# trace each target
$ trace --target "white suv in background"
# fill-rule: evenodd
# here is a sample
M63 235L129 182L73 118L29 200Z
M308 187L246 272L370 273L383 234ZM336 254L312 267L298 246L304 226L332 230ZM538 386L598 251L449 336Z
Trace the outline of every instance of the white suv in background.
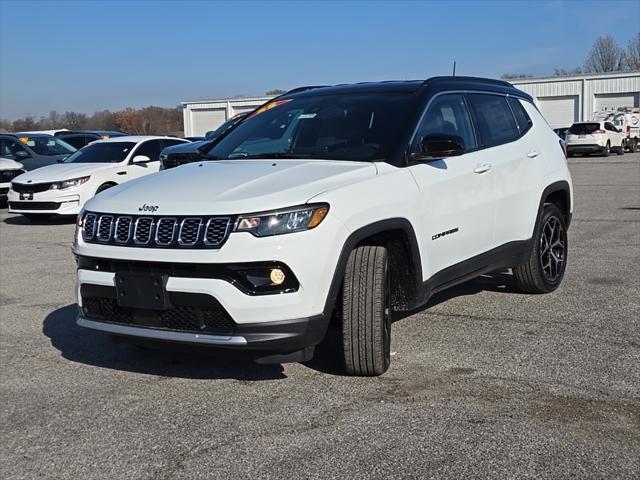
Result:
M98 193L121 183L159 171L159 155L163 148L181 143L190 143L186 140L170 137L148 136L121 136L93 142L70 155L60 163L40 168L26 173L13 180L8 196L10 212L22 214L28 218L40 218L55 215L77 215L86 201Z
M619 155L624 155L625 139L625 134L610 122L606 121L599 122L596 121L592 122L584 122L574 123L566 133L565 141L568 155L598 153L604 156L609 156L610 152L615 152Z
M440 77L422 81L368 83L314 88L287 94L264 105L205 153L205 159L114 188L90 200L79 218L73 249L77 259L78 324L134 342L207 346L222 353L239 352L260 363L309 360L331 324L342 330L342 356L347 374L380 375L389 368L392 320L395 313L423 307L434 293L496 269L513 268L515 283L525 292L546 293L560 286L567 263L567 233L572 211L571 179L562 145L531 101L531 97L503 81L458 77Z

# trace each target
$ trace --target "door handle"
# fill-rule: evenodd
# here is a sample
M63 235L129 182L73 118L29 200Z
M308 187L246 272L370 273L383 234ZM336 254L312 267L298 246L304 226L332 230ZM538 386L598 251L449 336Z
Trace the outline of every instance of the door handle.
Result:
M487 171L491 170L492 166L489 162L484 164L479 164L474 168L473 172L479 174L487 172Z
M128 173L125 171L121 171L116 173L118 174L116 175L125 175Z
M527 155L528 158L537 158L535 157L539 156L540 152L533 150L534 151L530 151Z

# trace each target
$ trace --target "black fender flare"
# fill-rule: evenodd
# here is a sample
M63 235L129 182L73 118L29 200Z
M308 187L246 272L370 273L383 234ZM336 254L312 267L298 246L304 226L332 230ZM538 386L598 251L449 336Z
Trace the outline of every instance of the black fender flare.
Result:
M420 301L423 294L423 288L422 267L420 250L414 228L410 221L405 218L398 217L377 221L357 229L348 236L343 245L334 273L323 311L325 318L330 319L340 292L340 288L342 284L348 259L351 252L356 246L364 240L372 236L386 232L396 230L401 230L406 234L409 244L409 251L415 270L415 288L419 298L415 299L416 303Z
M568 229L571 221L572 204L571 203L571 190L569 184L565 179L560 181L557 181L547 186L542 192L539 204L536 221L532 235L534 235L538 225L543 208L547 198L553 193L560 191L566 192L567 203L566 208L566 215L565 222Z

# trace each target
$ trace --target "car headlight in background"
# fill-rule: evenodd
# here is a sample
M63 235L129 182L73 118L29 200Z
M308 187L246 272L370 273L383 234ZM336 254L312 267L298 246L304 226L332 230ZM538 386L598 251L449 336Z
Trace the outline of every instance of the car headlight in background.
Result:
M54 190L60 190L81 185L90 180L90 176L84 177L57 182L52 183L49 189Z
M329 204L313 204L305 205L267 212L243 215L239 216L235 226L234 231L239 232L249 232L258 237L270 236L291 233L313 229L319 225L325 218L329 210Z

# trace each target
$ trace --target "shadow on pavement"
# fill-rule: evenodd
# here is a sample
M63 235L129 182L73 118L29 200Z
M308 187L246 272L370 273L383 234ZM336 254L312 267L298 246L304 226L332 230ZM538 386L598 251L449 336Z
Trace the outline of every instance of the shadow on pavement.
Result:
M76 216L59 216L47 217L28 219L24 216L20 214L15 214L15 216L5 218L3 223L10 225L28 226L31 225L61 225L74 224L76 221Z
M273 380L286 378L283 367L279 365L258 365L248 361L235 360L231 361L206 355L205 352L189 352L138 347L127 343L113 342L108 335L82 328L76 325L77 304L72 304L61 308L47 315L43 323L43 333L50 338L52 345L61 352L62 356L71 361L104 368L168 377L195 379L233 379L249 381Z
M259 365L246 360L223 358L218 358L205 350L187 347L181 351L164 346L160 349L140 347L126 343L115 342L106 334L85 329L76 325L77 306L73 304L61 308L49 314L45 319L43 325L43 333L51 339L52 345L60 351L65 359L72 361L104 368L162 376L195 379L225 379L230 378L249 381L269 380L286 378L282 365ZM476 294L482 291L494 291L508 293L519 293L510 274L503 272L486 275L434 295L424 307L408 312L398 312L393 321L398 321L456 297ZM343 375L341 329L331 325L324 339L317 347L313 359L303 364L307 367L318 372L335 375Z

